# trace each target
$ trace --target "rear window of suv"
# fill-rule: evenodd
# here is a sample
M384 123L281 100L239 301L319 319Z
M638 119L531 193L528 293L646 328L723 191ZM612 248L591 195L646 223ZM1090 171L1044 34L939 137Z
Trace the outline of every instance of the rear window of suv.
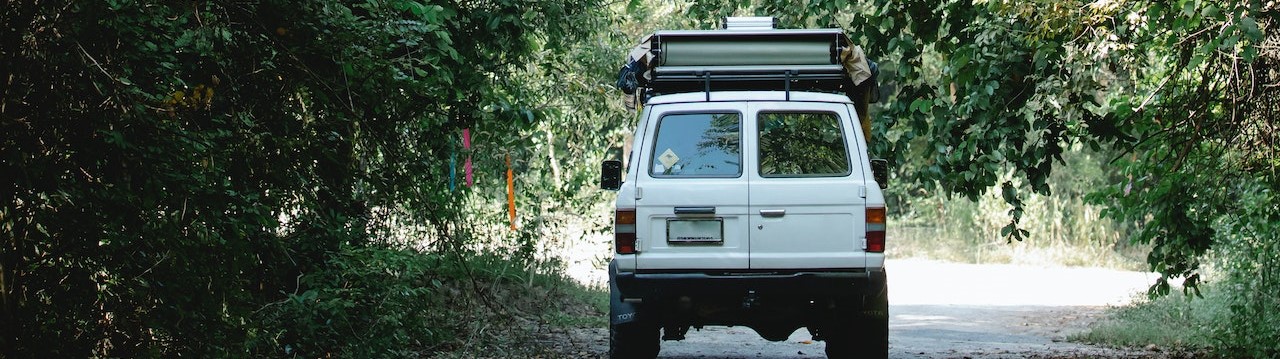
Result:
M812 112L777 113L762 112L758 115L759 143L759 172L762 177L829 177L844 176L850 174L850 167L844 134L840 126L840 118L834 113Z
M654 150L649 168L652 177L737 177L741 175L741 116L736 113L691 113L665 115L658 121Z

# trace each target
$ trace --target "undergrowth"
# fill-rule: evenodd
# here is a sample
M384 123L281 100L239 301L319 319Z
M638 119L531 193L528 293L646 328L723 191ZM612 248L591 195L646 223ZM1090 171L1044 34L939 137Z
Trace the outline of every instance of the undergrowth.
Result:
M1277 313L1253 312L1241 300L1238 286L1226 280L1201 285L1199 298L1193 294L1180 292L1153 298L1142 298L1129 305L1110 309L1106 318L1092 325L1090 330L1070 336L1068 340L1114 347L1151 348L1167 352L1184 353L1197 357L1250 358L1273 358L1280 354L1280 342L1276 341L1280 328L1274 326Z
M491 253L466 253L444 254L375 246L360 248L345 248L331 259L324 271L299 277L299 292L289 294L286 300L259 309L263 325L251 330L248 346L250 356L334 357L383 358L454 356L461 357L527 357L543 355L541 346L527 345L542 332L570 327L600 324L608 301L601 289L583 287L563 275L553 263L526 264Z
M1110 309L1106 318L1094 324L1089 331L1073 335L1069 339L1074 341L1118 347L1143 347L1151 345L1165 350L1186 351L1203 351L1213 347L1213 332L1220 319L1230 314L1224 300L1227 296L1216 286L1210 285L1202 289L1203 299L1187 296L1180 293L1151 299L1141 299L1130 305Z
M962 263L976 263L1055 265L1082 267L1100 267L1129 270L1148 269L1143 260L1147 247L1130 245L1121 235L1117 224L1098 216L1098 207L1089 205L1078 199L1049 196L1029 196L1025 205L1027 209L1023 219L1023 226L1031 233L1028 239L1021 241L1009 241L1000 235L1001 228L1008 220L1001 200L993 193L974 202L967 199L932 197L917 199L912 205L912 211L891 218L889 229L889 255L898 258L923 258Z
M1217 218L1213 225L1217 243L1206 259L1208 281L1199 288L1200 297L1175 293L1165 296L1138 302L1130 306L1115 309L1110 317L1075 339L1083 341L1123 346L1151 345L1202 351L1207 354L1230 358L1280 358L1280 266L1280 239L1274 229L1280 228L1280 205L1275 194L1263 185L1241 186L1235 195L1236 205L1230 215Z

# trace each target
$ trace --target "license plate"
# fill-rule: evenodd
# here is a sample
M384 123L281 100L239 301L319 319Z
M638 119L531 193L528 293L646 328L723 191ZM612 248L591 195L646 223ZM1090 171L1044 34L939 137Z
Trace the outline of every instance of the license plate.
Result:
M723 223L722 219L717 218L715 219L679 220L673 219L667 221L667 238L668 242L684 243L718 243L723 242Z

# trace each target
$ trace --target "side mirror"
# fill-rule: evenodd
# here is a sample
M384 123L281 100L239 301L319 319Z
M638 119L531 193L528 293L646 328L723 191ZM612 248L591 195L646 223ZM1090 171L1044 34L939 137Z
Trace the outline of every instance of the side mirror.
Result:
M602 189L609 190L617 190L621 187L622 181L622 162L618 160L607 160L602 162L601 171L601 176L600 185Z
M883 159L872 159L870 163L873 174L873 178L878 184L881 189L884 189L888 187L889 170L887 160Z

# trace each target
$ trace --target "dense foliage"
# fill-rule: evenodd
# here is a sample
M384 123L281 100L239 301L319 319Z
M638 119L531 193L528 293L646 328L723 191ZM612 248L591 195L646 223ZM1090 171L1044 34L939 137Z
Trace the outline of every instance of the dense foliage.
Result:
M1022 212L1015 186L1018 182L1041 194L1051 191L1045 182L1067 146L1107 147L1116 152L1117 184L1101 191L1095 198L1110 207L1110 215L1140 224L1135 240L1155 244L1147 262L1167 277L1182 276L1193 286L1198 279L1199 260L1219 237L1210 226L1217 217L1238 212L1242 186L1258 183L1280 189L1276 160L1277 134L1270 101L1275 94L1270 69L1278 54L1265 52L1263 31L1276 13L1259 2L1226 3L1186 1L1176 3L1133 1L1067 4L1043 2L990 2L983 4L904 2L886 3L854 21L853 29L871 42L888 44L884 52L899 63L895 79L900 88L885 117L888 127L910 126L891 146L896 157L924 145L931 163L918 175L951 191L973 196L975 191L1002 181L1006 199L1012 206L1012 222L1004 233L1018 239L1025 234L1015 228ZM936 72L910 65L928 64L931 57L942 67ZM1021 181L1005 181L1000 174L1010 171ZM1169 291L1164 278L1153 290Z
M934 187L973 198L997 185L1012 208L1004 236L1019 240L1028 234L1016 227L1022 214L1019 188L1049 194L1047 180L1066 151L1075 145L1115 151L1119 183L1096 197L1110 205L1112 216L1141 223L1137 240L1156 244L1149 263L1166 276L1185 276L1194 283L1199 259L1216 239L1210 224L1216 217L1236 211L1241 186L1251 182L1277 189L1277 125L1272 113L1275 92L1272 65L1280 56L1267 45L1274 37L1263 36L1277 10L1260 2L1160 1L1089 2L919 1L887 1L864 4L822 2L801 10L782 2L731 1L700 2L687 11L698 17L713 18L752 8L758 13L782 13L786 23L844 26L884 64L886 81L896 90L877 117L873 150L910 169L902 174L927 189Z
M999 234L1008 240L1025 239L1024 202L1063 190L1076 202L1083 186L1055 187L1064 171L1079 171L1072 154L1107 155L1104 185L1090 197L1139 242L1152 246L1148 264L1165 276L1152 293L1169 292L1168 278L1183 277L1195 285L1207 253L1218 253L1229 284L1238 290L1231 307L1240 320L1218 332L1236 355L1265 356L1277 354L1276 248L1280 155L1277 119L1275 7L1258 1L809 1L807 7L781 0L631 1L564 0L148 1L8 1L0 16L0 235L0 348L6 357L156 356L401 355L441 348L462 325L430 311L447 301L449 281L463 277L440 272L474 260L473 250L499 250L530 267L568 238L605 227L609 197L591 189L605 148L624 145L633 114L624 109L611 81L625 51L642 34L661 28L713 28L727 15L778 15L784 27L843 27L880 63L886 98L874 111L872 151L895 166L897 208L908 208L919 195L955 194L972 199L995 193L1009 205ZM506 174L509 169L517 215L509 224ZM463 179L467 157L474 161L474 185ZM463 128L472 135L469 149L461 141Z
M447 160L462 128L504 130L475 139L480 149L501 139L519 145L530 143L520 131L535 127L540 111L520 93L525 63L572 50L563 40L586 37L601 19L598 1L263 1L165 2L116 0L108 1L9 1L2 10L0 65L0 130L1 182L0 345L6 357L167 356L182 353L199 356L341 353L360 337L308 333L291 321L314 318L316 311L342 311L318 300L355 295L354 305L364 308L390 287L364 293L342 281L326 281L322 274L350 260L342 254L383 240L396 230L413 227L439 243L454 245L468 237L453 234L468 197L449 193ZM383 331L368 331L404 348L429 348L431 336ZM348 326L372 328L387 324L378 317L350 314ZM403 325L417 325L427 313L414 313L407 307ZM497 168L494 159L476 155L477 168ZM283 301L310 302L315 309L269 304ZM482 184L499 180L478 172ZM418 299L430 292L403 293Z

